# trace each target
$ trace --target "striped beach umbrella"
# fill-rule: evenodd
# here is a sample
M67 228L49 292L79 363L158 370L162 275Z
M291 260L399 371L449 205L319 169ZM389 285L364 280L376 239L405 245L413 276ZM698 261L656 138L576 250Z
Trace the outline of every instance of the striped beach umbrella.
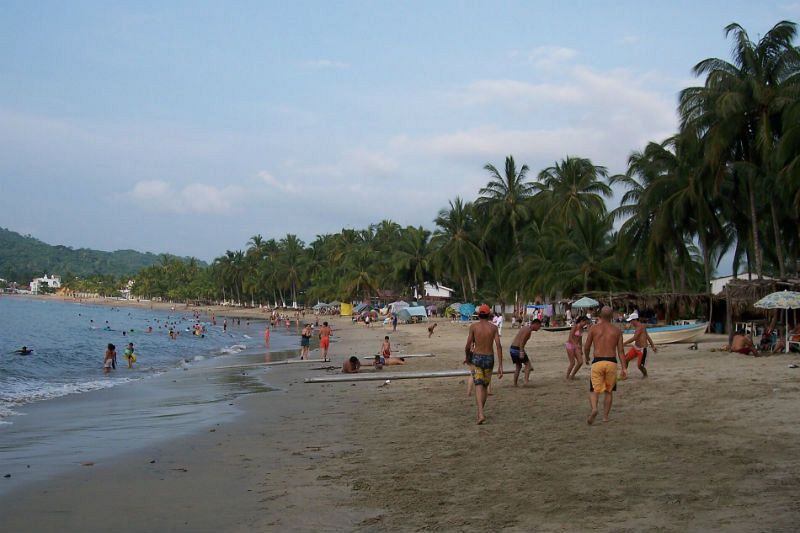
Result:
M800 308L800 292L784 290L769 294L755 303L753 307L764 309L784 309L786 314L785 341L785 352L789 353L789 343L788 310Z

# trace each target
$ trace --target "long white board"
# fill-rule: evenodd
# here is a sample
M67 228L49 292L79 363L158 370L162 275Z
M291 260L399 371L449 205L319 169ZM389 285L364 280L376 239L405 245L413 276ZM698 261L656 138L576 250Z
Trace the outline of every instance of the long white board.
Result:
M464 369L462 370L455 370L424 372L394 372L388 371L365 374L349 374L326 376L305 379L304 383L321 383L344 382L371 381L379 381L405 379L419 379L436 378L459 377L472 375L469 370Z
M433 357L436 356L432 353L407 354L392 353L391 357L396 358L422 358ZM374 359L374 355L370 356L362 356L361 359Z
M296 359L289 359L280 361L233 365L215 367L215 369L222 369L241 368L263 366L270 366L290 364L319 363L331 362L331 360L319 359L306 359L302 360Z

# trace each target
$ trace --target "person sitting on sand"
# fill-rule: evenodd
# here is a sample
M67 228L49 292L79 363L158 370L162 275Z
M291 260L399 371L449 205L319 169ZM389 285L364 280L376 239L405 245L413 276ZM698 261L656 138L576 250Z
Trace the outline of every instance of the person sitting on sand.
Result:
M381 370L386 363L384 357L380 355L375 355L373 365L376 370Z
M388 366L397 365L404 365L405 361L401 358L397 357L393 357L391 354L391 346L389 336L385 336L385 337L380 350L380 354L384 359L384 364Z
M737 331L732 340L730 347L730 352L740 353L746 355L750 355L758 357L760 355L750 338L746 336L742 330L737 330Z
M351 373L358 373L360 368L361 364L357 356L351 356L350 358L344 361L342 369L342 373L350 374Z
M533 369L529 358L525 350L525 346L533 332L538 331L541 327L541 320L535 319L527 326L521 327L519 331L514 338L510 347L510 357L516 368L514 375L514 387L518 386L518 379L523 366L525 367L524 381L524 385L528 385L530 373Z
M437 323L434 323L428 327L428 338L431 338L437 325Z

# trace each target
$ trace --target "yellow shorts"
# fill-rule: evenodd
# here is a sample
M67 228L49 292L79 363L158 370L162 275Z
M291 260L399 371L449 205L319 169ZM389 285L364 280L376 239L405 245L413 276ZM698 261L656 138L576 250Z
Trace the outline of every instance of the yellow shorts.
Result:
M616 390L617 368L617 363L606 360L601 360L592 362L591 369L591 379L590 390L596 393L609 392Z

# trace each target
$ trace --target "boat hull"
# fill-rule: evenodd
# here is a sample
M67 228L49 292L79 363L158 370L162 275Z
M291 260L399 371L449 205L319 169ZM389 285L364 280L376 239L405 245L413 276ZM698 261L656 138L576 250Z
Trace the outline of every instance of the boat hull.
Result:
M648 329L648 333L655 344L689 343L694 341L705 333L709 324L707 323L686 325L654 327ZM624 341L629 340L633 334L633 330L627 330L622 332Z

